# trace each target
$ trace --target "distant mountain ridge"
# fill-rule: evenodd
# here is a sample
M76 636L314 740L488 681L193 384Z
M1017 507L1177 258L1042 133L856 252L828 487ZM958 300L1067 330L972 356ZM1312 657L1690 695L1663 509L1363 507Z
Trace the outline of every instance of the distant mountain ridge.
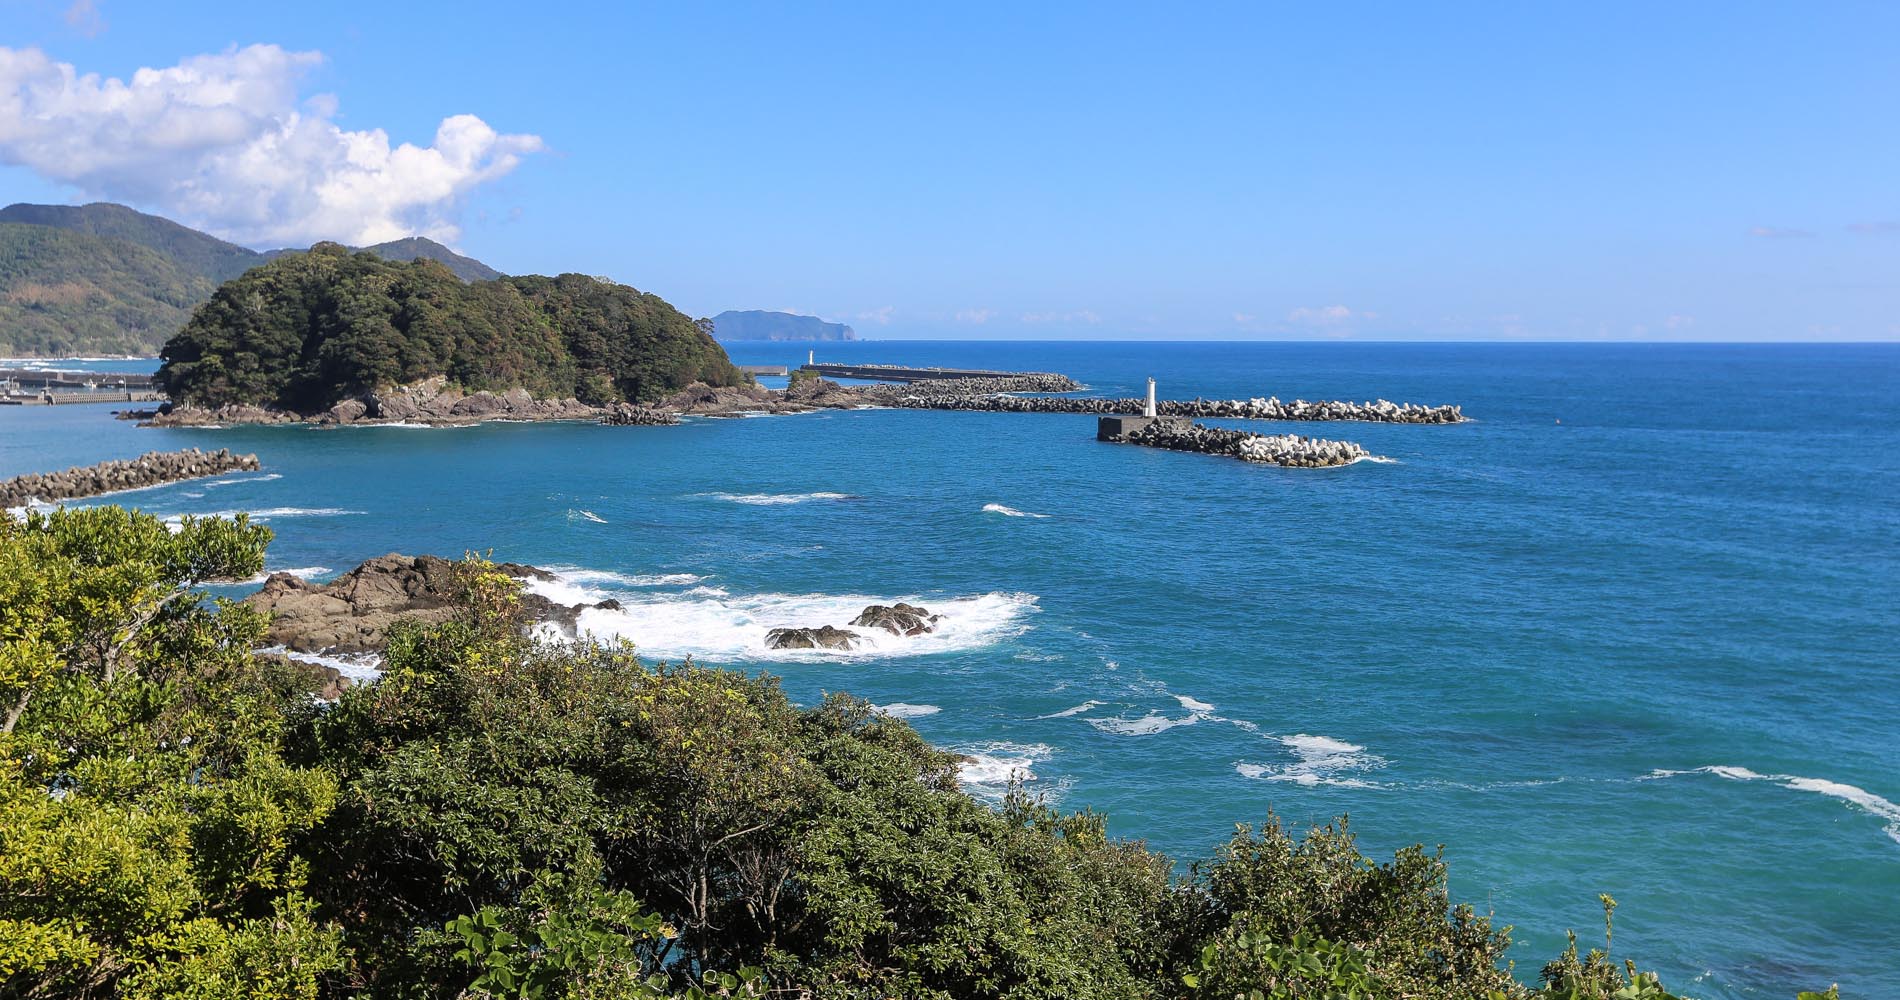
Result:
M738 311L730 310L713 317L713 332L717 339L735 341L851 341L857 339L855 332L849 325L828 322L816 317L773 311L756 310Z
M41 356L155 353L217 286L294 249L254 251L169 220L109 202L77 206L18 203L0 210L0 356ZM465 282L496 280L502 272L426 238L411 237L361 248L393 261L436 259Z

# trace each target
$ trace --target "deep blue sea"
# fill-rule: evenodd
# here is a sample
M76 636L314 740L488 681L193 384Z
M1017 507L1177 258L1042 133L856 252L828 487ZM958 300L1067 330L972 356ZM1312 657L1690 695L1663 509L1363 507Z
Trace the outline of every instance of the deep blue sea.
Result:
M1190 859L1272 810L1301 825L1345 814L1375 856L1412 842L1446 845L1454 895L1516 927L1518 973L1528 978L1563 946L1566 927L1600 942L1599 892L1617 897L1616 946L1681 992L1708 998L1777 997L1839 981L1848 997L1900 996L1900 346L951 343L818 344L820 359L1064 371L1106 394L1132 395L1153 375L1163 396L1352 398L1462 404L1473 421L1459 426L1257 425L1356 441L1395 462L1303 471L1094 442L1092 417L882 410L691 422L675 428L501 425L460 428L138 430L96 406L0 408L0 476L194 445L258 452L266 472L174 485L117 498L166 515L251 510L277 531L270 564L322 578L389 551L493 555L563 569L563 592L619 597L627 611L590 613L586 625L630 637L652 655L772 671L800 701L848 690L906 716L931 740L972 754L971 788L992 796L1012 769L1064 807L1105 809L1114 830ZM764 651L766 628L843 623L865 604L903 598L948 615L941 633L844 656ZM740 363L802 362L805 345L738 345Z

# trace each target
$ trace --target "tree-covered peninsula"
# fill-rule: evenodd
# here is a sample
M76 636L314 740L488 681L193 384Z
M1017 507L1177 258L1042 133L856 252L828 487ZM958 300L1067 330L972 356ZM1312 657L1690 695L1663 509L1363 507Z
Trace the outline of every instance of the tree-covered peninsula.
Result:
M584 275L518 276L466 284L440 262L424 259L397 263L325 242L304 253L285 254L224 284L161 351L160 383L178 405L205 407L244 404L310 414L364 394L441 376L466 391L525 389L538 398L569 398L593 405L648 401L698 380L719 387L747 381L703 328L655 295Z

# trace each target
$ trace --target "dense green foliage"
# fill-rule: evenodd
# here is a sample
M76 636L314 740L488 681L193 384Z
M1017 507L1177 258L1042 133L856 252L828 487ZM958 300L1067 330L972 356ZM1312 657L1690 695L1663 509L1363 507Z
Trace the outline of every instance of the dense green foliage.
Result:
M55 356L101 354L151 355L183 325L219 284L288 251L257 252L161 218L108 202L76 206L19 203L0 209L0 356ZM363 248L389 260L435 259L467 282L500 278L500 272L427 239L412 237Z
M955 756L929 747L911 728L843 695L800 709L767 677L638 662L629 648L536 641L524 630L518 585L477 559L459 566L458 615L442 624L400 623L389 636L385 678L319 707L294 663L251 655L265 625L254 610L195 597L193 582L256 572L269 532L240 521L189 521L175 534L148 516L107 508L0 519L0 700L10 707L0 738L0 997L709 998L1278 998L1284 1000L1673 1000L1653 978L1572 945L1530 989L1499 968L1507 939L1484 918L1447 900L1443 859L1414 847L1379 865L1360 855L1343 823L1295 838L1275 821L1239 832L1212 859L1181 876L1168 858L1110 836L1097 813L1063 814L1015 794L994 810L957 790Z
M225 284L163 348L159 380L178 402L209 406L244 402L308 413L365 393L440 375L469 390L524 388L541 398L577 398L585 402L648 401L697 380L716 385L738 385L746 381L718 346L689 319L655 295L581 275L513 277L467 285L434 261L393 262L321 243L310 252L284 255Z

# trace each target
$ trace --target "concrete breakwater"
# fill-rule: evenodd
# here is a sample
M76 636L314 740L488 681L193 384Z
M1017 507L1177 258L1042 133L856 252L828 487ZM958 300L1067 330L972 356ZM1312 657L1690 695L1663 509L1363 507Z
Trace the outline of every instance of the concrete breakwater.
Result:
M195 448L172 452L152 452L131 460L114 460L58 472L24 475L0 482L0 508L20 508L32 501L50 502L94 496L119 491L142 488L236 471L256 471L261 467L255 454L237 455L226 449L208 453Z
M1298 468L1317 468L1341 466L1375 457L1357 443L1289 435L1264 435L1251 432L1203 426L1175 416L1154 419L1134 418L1134 428L1124 433L1110 433L1106 419L1102 439L1165 449L1228 456L1248 461Z
M1296 400L1289 402L1272 397L1237 400L1158 400L1156 412L1161 416L1299 421L1357 421L1416 424L1450 424L1466 421L1458 405L1430 406L1381 400L1366 402ZM1060 391L1028 389L975 390L942 392L920 391L924 383L891 388L878 393L880 403L894 407L998 412L1091 414L1101 416L1143 413L1145 400L1133 398L1073 397L1030 397L978 394L982 392Z
M971 376L952 379L920 380L901 385L878 385L861 387L858 391L878 395L930 396L963 396L1015 392L1060 393L1077 391L1085 387L1064 374L1043 372L1023 372L983 376Z

